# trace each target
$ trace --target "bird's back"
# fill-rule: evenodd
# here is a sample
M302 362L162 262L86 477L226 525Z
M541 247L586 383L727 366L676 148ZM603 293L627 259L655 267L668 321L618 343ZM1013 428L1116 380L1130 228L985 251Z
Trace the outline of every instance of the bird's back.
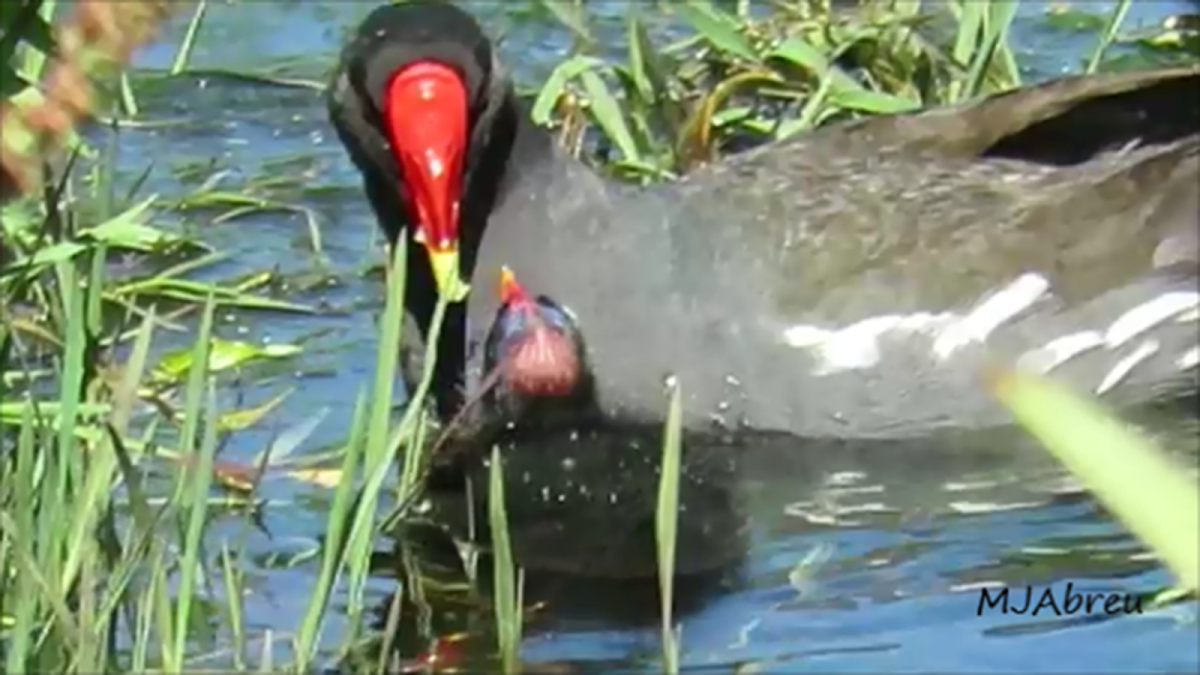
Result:
M1175 90L1160 83L1196 82L1196 70L1078 80L1005 95L973 106L837 125L725 160L671 183L617 199L592 178L587 188L558 185L559 167L543 165L536 190L511 193L494 227L525 229L522 236L485 238L480 265L515 264L530 285L576 310L593 354L600 396L612 413L648 420L662 415L662 378L675 373L684 381L686 417L694 426L748 423L770 430L810 434L883 435L957 424L968 426L1003 420L976 381L984 340L969 340L951 355L933 359L932 346L945 331L966 330L979 302L1027 283L1044 285L1020 311L997 320L988 336L1001 355L1015 358L1069 333L1106 329L1123 314L1196 282L1194 270L1170 280L1153 273L1165 246L1200 226L1200 125L1175 117L1157 122L1144 116ZM1083 159L1070 157L1067 143L1052 155L1035 156L1033 139L1079 109L1108 111ZM1120 350L1102 348L1063 367L1092 389L1122 361ZM865 336L874 336L879 357L871 366L836 369L829 359L871 360L853 353ZM1178 372L1147 357L1114 388L1123 392L1141 373L1173 379ZM1160 346L1162 364L1175 363L1195 344L1194 329ZM1008 109L1010 126L970 139L963 121L1000 120Z

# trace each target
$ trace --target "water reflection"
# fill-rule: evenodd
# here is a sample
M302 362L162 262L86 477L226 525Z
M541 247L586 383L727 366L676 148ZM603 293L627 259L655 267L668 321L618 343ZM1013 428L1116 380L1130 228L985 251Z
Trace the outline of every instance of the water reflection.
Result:
M976 612L982 588L1046 589L1070 581L1089 592L1149 593L1169 580L1134 537L1115 527L1107 515L1039 448L1013 427L946 434L912 441L860 442L757 438L754 443L688 443L682 464L680 562L689 565L676 585L676 620L682 624L687 662L692 665L759 663L768 671L786 671L800 663L883 664L879 659L916 648L940 627L968 632L972 639L936 647L964 659L982 638L1038 634L1095 626L1113 617L1043 614L1038 617ZM505 445L506 502L517 563L525 568L525 653L529 660L585 670L637 664L656 669L659 617L653 529L661 433L649 428ZM399 578L436 577L433 605L442 636L468 630L457 657L486 666L493 650L490 561L484 553L470 572L472 553L487 549L486 463L481 452L468 469L474 508L467 508L464 491L447 489L434 498L429 523L406 529L377 563ZM1182 416L1168 405L1130 416L1153 425L1183 455L1196 458L1195 415ZM408 660L428 649L430 641L410 638L402 655Z
M1112 580L1111 589L1148 590L1171 582L1139 545L1020 435L1008 433L871 448L832 443L743 449L726 498L717 490L699 502L711 504L730 533L744 517L748 551L694 592L682 583L677 590L685 666L725 674L740 664L756 664L760 672L863 670L1112 672L1153 670L1195 672L1200 655L1195 636L1195 606L1082 626L1017 616L976 615L979 584ZM219 171L230 170L224 188L264 175L295 180L284 196L317 210L323 249L314 254L303 216L278 212L213 225L207 214L185 213L178 225L234 257L199 275L223 278L275 268L288 282L310 274L335 274L339 285L314 287L307 298L337 310L319 316L253 315L217 329L225 337L290 343L332 329L296 367L301 390L263 426L234 436L229 456L246 460L270 443L272 434L328 406L333 412L311 440L312 448L342 442L356 391L372 379L382 285L360 272L381 258L360 182L331 136L318 92L244 85L209 77L160 80L138 76L134 86L146 120L188 123L123 131L119 172L129 184L153 161L147 190L171 196L186 192ZM658 639L656 621L657 590L625 581L603 583L586 576L530 571L526 598L547 603L528 615L524 657L537 663L573 661L576 671L603 671L632 662L657 673ZM405 571L404 559L430 582L403 594L398 650L407 660L427 650L433 636L471 631L459 650L482 672L494 672L492 622L486 556L476 571L481 588L472 591L454 538L461 530L425 525L384 542L369 590L377 604L376 626L385 625L395 589L416 575ZM321 79L331 63L343 32L376 4L368 2L210 3L193 66L270 68L291 60L286 73ZM240 522L208 531L214 550L223 537L245 546L256 593L245 602L246 625L254 631L295 629L316 565L279 570L264 556L291 538L319 539L329 507L329 491L280 479L263 485L270 536L244 536ZM528 3L472 3L495 32L509 35L502 48L524 84L540 82L569 45L570 36L547 17L528 17ZM1094 33L1053 31L1038 21L1043 3L1022 3L1014 42L1033 79L1076 65L1096 45ZM622 476L620 529L631 550L646 548L646 512L652 507L655 485L659 431L652 430L641 460L626 458L628 472L596 471L596 485ZM1146 422L1196 464L1195 399ZM596 35L611 52L623 53L625 3L587 4L600 18ZM138 56L139 66L168 66L189 21L184 11L159 43ZM1192 4L1134 2L1130 22L1149 25ZM279 393L281 377L246 384L250 405ZM561 467L541 480L558 491L571 488ZM188 333L160 332L164 347L188 343ZM797 565L818 550L826 562L797 574ZM531 514L541 513L539 490L523 493ZM341 618L331 615L326 628L335 649ZM647 3L646 13L657 28L670 20ZM651 555L642 549L636 568L645 568ZM1011 627L1040 624L1040 633Z

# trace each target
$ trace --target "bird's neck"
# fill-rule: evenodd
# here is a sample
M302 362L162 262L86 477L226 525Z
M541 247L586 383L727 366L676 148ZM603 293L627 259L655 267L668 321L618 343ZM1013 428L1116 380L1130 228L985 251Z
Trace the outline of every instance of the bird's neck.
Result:
M496 109L478 122L472 140L473 149L468 164L460 215L460 234L462 250L462 268L467 278L473 278L478 250L492 214L511 193L529 189L522 178L555 157L554 139L549 131L533 123L529 115L528 106L508 90Z
M564 396L548 396L526 397L509 394L485 396L483 416L496 435L495 442L515 440L546 435L586 427L594 423L601 415L593 379L587 374L571 394Z

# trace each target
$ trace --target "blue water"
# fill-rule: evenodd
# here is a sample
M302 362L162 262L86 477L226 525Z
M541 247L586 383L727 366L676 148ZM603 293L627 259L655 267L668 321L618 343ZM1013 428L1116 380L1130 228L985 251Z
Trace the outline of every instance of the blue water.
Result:
M928 481L901 486L885 477L827 476L823 494L836 504L805 504L814 494L791 476L777 476L757 509L756 543L737 580L682 619L683 665L726 672L735 664L756 664L760 672L820 671L959 672L1196 672L1200 667L1194 603L1105 621L977 613L981 587L993 582L1061 589L1069 581L1093 591L1140 592L1167 586L1169 577L1121 527L1042 466L1035 481L989 477L990 485L968 490L931 466ZM317 315L221 311L217 333L228 339L294 342L320 332L301 359L244 373L223 389L222 404L254 405L293 387L297 391L260 426L233 436L228 455L247 459L270 443L274 435L324 410L328 414L300 452L316 451L343 441L356 392L373 378L377 318L382 309L382 285L363 271L381 260L373 218L360 194L359 178L335 141L318 91L246 85L211 77L187 77L138 89L145 120L187 120L180 124L122 131L120 171L130 177L154 163L148 189L168 196L196 187L181 169L201 167L201 177L226 169L228 187L268 177L292 181L281 195L315 210L323 246L316 252L303 216L274 213L213 224L213 212L162 215L156 223L193 234L234 257L197 275L218 280L268 268L294 284L327 276L332 282L287 298L324 307ZM211 2L190 67L272 70L323 82L345 33L373 6L371 2ZM284 478L270 478L265 485L264 532L252 531L245 542L254 595L246 599L246 623L250 632L294 630L305 607L317 561L281 566L268 558L313 551L319 544L331 495L327 489ZM522 653L526 660L642 664L649 673L657 670L658 630L603 624L598 628L562 630L554 625L530 626ZM525 85L536 85L570 45L570 36L544 12L516 2L472 4L491 32L505 36L501 51ZM1024 5L1015 39L1019 57L1035 77L1074 69L1093 46L1094 36L1050 30L1039 20L1041 4ZM621 52L626 2L588 2L600 42ZM177 16L158 42L137 54L136 65L150 70L169 66L189 16ZM1126 27L1151 26L1169 14L1192 9L1188 2L1135 2ZM788 575L814 549L828 556L797 589ZM397 582L383 574L368 587L369 602L385 606ZM653 3L634 3L660 35L674 30ZM240 517L210 527L212 541L242 537ZM166 346L187 344L187 332L161 335ZM330 620L325 629L335 638L340 625ZM658 607L652 593L637 603ZM1088 2L1089 10L1103 11L1106 3ZM805 515L820 511L832 524Z

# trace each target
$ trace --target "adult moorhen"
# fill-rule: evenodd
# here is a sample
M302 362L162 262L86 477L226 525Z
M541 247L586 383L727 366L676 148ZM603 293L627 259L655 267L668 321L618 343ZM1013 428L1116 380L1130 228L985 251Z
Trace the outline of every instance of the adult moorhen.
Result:
M433 392L443 416L459 408L471 338L491 320L496 281L473 271L513 264L529 284L567 302L586 329L598 400L608 415L636 422L661 419L663 377L680 375L685 393L685 425L750 427L807 436L886 437L994 423L1000 413L974 381L983 343L1034 361L1087 387L1137 400L1196 387L1196 251L1188 247L1200 223L1200 67L1068 78L955 107L833 125L708 166L670 184L640 189L611 184L556 148L550 133L532 124L477 21L450 3L423 0L379 7L365 19L344 51L328 96L332 124L359 170L381 226L392 237L409 228L407 308L424 333L429 327L443 271L456 269L476 286L466 302L453 305L442 334Z
M656 572L655 512L660 476L661 424L616 424L600 409L588 360L585 328L557 301L544 295L533 298L507 270L500 276L501 301L480 352L482 377L474 398L449 430L452 436L437 445L429 489L433 519L459 539L486 536L490 448L498 447L503 458L509 535L521 568L591 578L653 578ZM942 484L950 477L961 486L963 475L996 489L995 475L1010 479L1010 485L988 495L1021 503L1043 498L1047 479L1056 473L1051 459L1017 429L1004 427L885 440L806 439L798 443L793 436L758 432L730 434L695 431L686 435L681 463L676 572L687 577L731 570L747 551L750 529L765 533L797 517L792 509L800 502L820 503L834 494L827 491L852 476L870 491L875 508L885 504L892 513L916 509L926 512L950 508L944 501L966 496ZM1141 420L1174 440L1179 425L1160 425L1153 414ZM1084 316L1066 316L1066 321L1081 322Z

